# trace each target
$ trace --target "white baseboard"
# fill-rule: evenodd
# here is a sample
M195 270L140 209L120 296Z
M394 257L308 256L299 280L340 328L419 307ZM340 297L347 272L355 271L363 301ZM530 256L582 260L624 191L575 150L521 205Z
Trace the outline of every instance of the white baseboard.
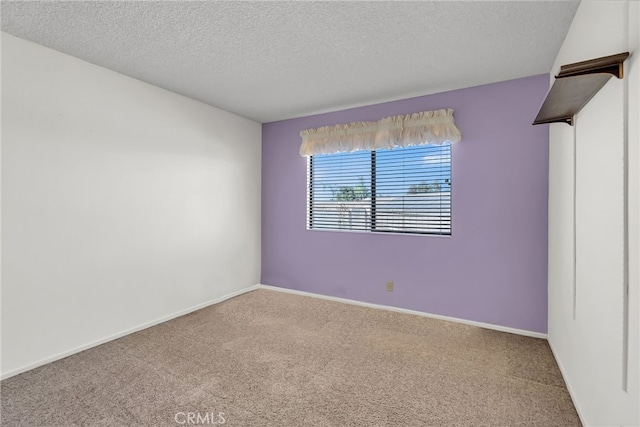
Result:
M317 298L339 302L366 307L391 311L431 318L459 323L515 334L531 337L546 339L547 334L502 326L440 315L389 306L370 303L354 300L329 296L302 291L261 284L257 288L272 290Z
M558 357L557 353L551 341L552 340L547 339L549 346L550 347L555 360L558 366L568 391L573 404L575 408L579 418L583 426L588 426L583 415L583 412L581 411L572 388L565 370L561 361Z
M46 358L41 360L1 374L0 379L5 379L69 356L130 334L156 325L198 310L224 301L239 295L258 289L264 289L295 294L377 309L385 310L454 322L515 334L546 339L546 334L490 324L406 309L329 296L267 285L258 284L205 302L197 305L126 330ZM569 383L566 384L573 399ZM562 367L558 361L561 371Z
M260 285L254 285L222 296L174 313L109 336L96 340L86 344L63 352L30 364L1 374L0 379L3 380L41 366L69 356L130 334L156 325L192 312L224 301L234 297L260 288Z

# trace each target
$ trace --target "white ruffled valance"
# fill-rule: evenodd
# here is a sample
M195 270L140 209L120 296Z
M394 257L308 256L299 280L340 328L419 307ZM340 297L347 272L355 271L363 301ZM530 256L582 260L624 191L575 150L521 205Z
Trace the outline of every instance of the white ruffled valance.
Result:
M452 142L458 142L461 138L461 133L455 125L452 108L417 113L401 116L396 116L384 118L375 122L356 122L316 128L301 131L302 143L300 150L300 155L305 156L364 150L389 149L416 145L435 144L441 144L447 141Z

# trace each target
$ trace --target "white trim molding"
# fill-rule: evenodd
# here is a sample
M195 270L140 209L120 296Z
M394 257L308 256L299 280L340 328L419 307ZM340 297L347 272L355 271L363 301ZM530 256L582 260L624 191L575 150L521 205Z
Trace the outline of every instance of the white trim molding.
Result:
M193 306L154 320L126 330L94 341L86 344L40 360L38 361L7 372L3 372L0 379L3 380L22 373L61 359L105 343L159 324L224 301L240 295L260 288L260 285L254 285Z
M549 346L560 371L573 404L575 408L579 418L582 425L586 426L590 424L587 424L578 404L574 391L573 391L570 383L560 360L558 357L551 340L547 339Z
M431 318L465 324L473 326L542 339L547 339L546 334L468 320L394 307L329 296L263 284L257 284L222 296L140 325L69 350L16 369L3 373L0 377L3 380L94 347L105 343L193 312L209 306L217 304L237 296L259 289L263 289L311 297L349 304ZM567 383L570 392L570 387Z
M547 334L508 327L446 316L390 306L383 305L336 297L279 287L270 285L261 284L256 286L260 289L265 289L322 299L366 307L391 311L448 321L504 332L536 338L547 339Z

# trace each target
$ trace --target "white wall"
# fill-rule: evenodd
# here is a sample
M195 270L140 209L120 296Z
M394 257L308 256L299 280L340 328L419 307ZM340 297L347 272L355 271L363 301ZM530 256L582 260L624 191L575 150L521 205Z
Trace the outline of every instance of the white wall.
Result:
M2 33L2 375L6 377L60 355L241 290L259 282L260 250L260 208L261 128L259 124L63 54Z
M638 250L638 199L640 184L638 171L640 166L638 122L640 115L638 106L640 71L638 56L640 14L638 1L597 1L583 0L551 71L555 75L561 65L627 51L633 55L625 62L625 80L612 78L578 115L575 128L562 124L551 124L550 129L549 255L549 316L548 337L584 425L639 425L638 358L638 274L640 256ZM629 328L628 373L624 373L625 309L624 283L627 266L629 274ZM576 160L576 210L575 214L576 264L575 315L574 319L573 253L574 229L574 155ZM625 155L628 166L628 198L625 194ZM625 235L629 241L629 264L625 264ZM627 138L629 154L624 154ZM577 150L573 149L574 130ZM628 225L625 219L625 210L628 215Z

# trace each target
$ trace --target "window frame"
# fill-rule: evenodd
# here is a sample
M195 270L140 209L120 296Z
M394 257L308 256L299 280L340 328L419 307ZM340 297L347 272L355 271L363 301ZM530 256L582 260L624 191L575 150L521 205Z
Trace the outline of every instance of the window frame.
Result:
M408 231L380 229L376 227L377 198L380 197L376 192L377 181L376 177L377 153L381 149L373 150L362 150L370 153L370 160L369 162L371 185L370 223L366 229L333 228L313 227L313 159L314 155L307 156L307 195L306 199L307 203L306 216L306 230L311 231L345 232L350 233L360 233L411 236L453 237L453 144L448 141L449 147L449 210L449 224L448 233L427 231L420 231L412 230ZM409 147L397 148L393 150L403 150L414 146Z

